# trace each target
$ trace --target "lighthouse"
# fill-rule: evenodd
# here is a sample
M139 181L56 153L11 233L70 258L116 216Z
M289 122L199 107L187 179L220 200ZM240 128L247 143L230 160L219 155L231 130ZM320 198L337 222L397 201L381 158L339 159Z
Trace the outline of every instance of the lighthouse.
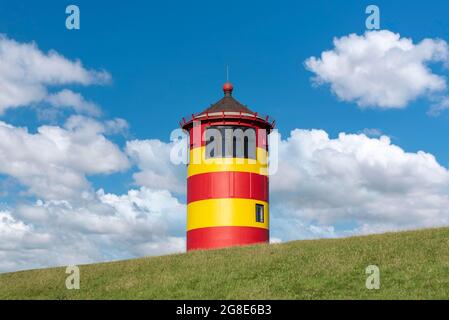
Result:
M239 102L233 96L233 85L227 81L223 87L224 97L200 113L191 115L187 121L184 117L179 125L189 134L189 161L187 168L187 251L201 249L210 249L269 242L269 192L268 163L268 135L274 127L274 121L260 115Z

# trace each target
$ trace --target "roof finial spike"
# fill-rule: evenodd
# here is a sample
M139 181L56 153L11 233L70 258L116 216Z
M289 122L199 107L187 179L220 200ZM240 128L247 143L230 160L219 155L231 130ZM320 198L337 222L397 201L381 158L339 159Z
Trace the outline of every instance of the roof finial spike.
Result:
M223 89L225 96L231 96L232 94L233 89L233 85L229 82L229 67L227 64L226 69L226 82L223 86Z

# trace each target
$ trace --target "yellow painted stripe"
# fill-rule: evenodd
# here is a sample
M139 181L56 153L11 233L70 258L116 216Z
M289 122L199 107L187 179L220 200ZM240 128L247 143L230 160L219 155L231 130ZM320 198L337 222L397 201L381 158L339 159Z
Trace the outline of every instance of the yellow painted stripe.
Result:
M187 231L200 228L222 226L239 226L256 227L268 229L269 225L269 207L267 202L248 199L230 198L224 199L211 199L193 202L187 205ZM256 222L256 204L260 204L264 205L264 223Z
M219 158L205 159L205 146L191 149L190 152L190 156L188 168L188 177L198 174L213 172L229 171L248 172L264 175L268 175L268 167L267 163L268 159L268 152L262 148L257 148L257 159L231 158Z

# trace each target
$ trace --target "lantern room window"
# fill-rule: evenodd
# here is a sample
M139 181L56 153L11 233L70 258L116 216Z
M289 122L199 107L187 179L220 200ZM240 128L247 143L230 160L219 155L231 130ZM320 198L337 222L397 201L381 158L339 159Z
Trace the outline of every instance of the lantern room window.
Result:
M206 158L235 158L256 159L256 132L254 128L238 126L212 126L207 128L205 133L206 151Z

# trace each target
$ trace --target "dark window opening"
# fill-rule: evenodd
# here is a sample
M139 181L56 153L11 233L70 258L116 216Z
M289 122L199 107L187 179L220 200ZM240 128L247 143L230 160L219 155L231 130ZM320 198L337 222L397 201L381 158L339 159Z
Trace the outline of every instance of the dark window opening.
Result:
M256 160L256 133L254 128L238 126L212 126L207 128L205 133L206 151L206 158L239 158L252 159Z
M264 221L264 205L258 204L256 204L256 222L263 223Z
M248 137L245 136L244 139L244 158L249 158L249 141Z
M215 154L215 148L211 148L210 151L210 157L213 158L214 158ZM212 135L210 138L210 144L213 144L214 142L214 138Z

